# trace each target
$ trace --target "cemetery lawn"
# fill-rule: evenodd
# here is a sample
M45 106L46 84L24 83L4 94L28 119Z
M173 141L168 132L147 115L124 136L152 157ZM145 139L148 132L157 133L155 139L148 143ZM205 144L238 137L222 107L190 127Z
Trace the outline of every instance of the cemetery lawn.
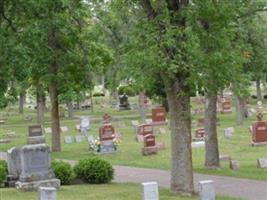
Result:
M142 189L141 185L133 184L117 184L111 183L113 184L95 185L84 185L62 186L58 192L57 190L57 200L86 200L90 199L107 200L136 200L142 198ZM37 192L28 192L22 193L17 191L13 188L0 188L0 199L3 200L36 200L37 196ZM175 195L170 193L167 189L160 188L159 194L161 200L196 200L200 198L198 197L189 198L183 197L179 197ZM219 197L215 199L222 200L236 200L238 199L223 197Z
M85 140L81 143L64 144L64 136L74 136L80 134L75 129L75 125L78 124L79 116L88 115L95 119L100 119L91 121L91 126L90 135L98 136L99 127L103 125L101 116L105 113L111 114L113 124L116 131L122 133L123 137L122 143L118 147L118 153L111 155L102 155L101 157L115 165L119 165L148 168L154 168L166 170L170 170L170 132L167 126L164 126L168 134L156 134L156 142L164 142L166 146L166 150L159 151L157 155L149 156L142 156L141 151L143 144L136 142L134 138L135 134L130 120L138 120L138 110L118 111L108 106L101 107L95 104L94 114L90 110L75 112L76 119L71 119L65 118L61 119L61 126L68 126L69 131L61 134L62 152L55 153L51 154L54 159L60 159L77 160L95 155L88 150L88 144ZM267 158L267 146L259 147L253 147L250 145L251 137L248 128L256 118L255 115L247 119L242 126L236 126L234 108L232 108L233 113L229 114L217 114L221 124L218 128L219 151L221 155L228 155L233 159L240 161L240 170L236 171L229 170L229 161L221 161L221 169L217 170L209 170L204 167L205 152L204 147L193 150L193 162L194 172L200 173L243 178L258 180L267 180L267 175L266 170L257 168L257 158ZM35 110L27 110L24 116L16 114L17 110L11 110L10 115L5 117L7 120L5 124L0 126L0 139L4 138L7 132L14 131L17 133L18 137L8 144L0 144L0 151L6 151L13 146L20 147L26 144L26 137L28 133L28 126L35 123L36 117ZM224 128L233 126L236 131L231 139L225 139L223 132ZM33 122L26 122L24 118L28 113L34 117ZM46 113L46 122L44 127L50 127L49 113ZM51 147L51 134L46 134L46 141ZM195 128L193 125L192 130L194 136ZM202 116L194 116L193 119L199 118ZM159 128L156 126L155 131L157 133ZM148 116L152 112L148 110L147 112ZM264 120L267 120L266 115Z

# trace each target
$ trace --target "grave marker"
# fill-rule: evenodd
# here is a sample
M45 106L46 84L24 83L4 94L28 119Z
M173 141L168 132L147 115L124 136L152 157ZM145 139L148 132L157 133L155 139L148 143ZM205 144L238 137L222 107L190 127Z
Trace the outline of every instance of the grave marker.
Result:
M43 134L42 133L42 129L41 125L33 125L28 127L29 133L29 137L31 137L42 136Z
M230 162L230 169L235 170L239 170L240 168L240 164L238 160L230 160L229 164Z
M159 198L158 183L156 182L144 182L146 183L142 183L143 189L143 200L159 200Z
M101 141L108 140L113 140L115 137L115 131L114 127L110 124L106 124L100 128L99 131L99 136Z
M166 111L164 107L160 107L152 109L152 121L154 125L156 125L167 124L166 117Z
M206 180L202 181L199 181L199 190L200 200L215 200L215 193L214 182L211 180Z
M90 121L89 117L86 117L84 116L80 118L80 128L81 134L87 137L88 135L87 131L89 130L90 126Z
M260 158L257 160L257 164L258 168L265 169L267 168L267 159L265 158Z
M225 138L229 139L232 138L232 137L234 133L234 128L233 127L229 127L224 129L224 134Z
M68 127L66 126L62 126L61 128L60 126L60 131L63 133L68 131Z
M54 200L58 199L56 197L56 188L52 187L39 187L38 192L38 200Z
M144 146L142 150L143 154L144 155L148 155L157 154L158 149L156 145L155 138L155 136L151 134L148 134L143 137L144 142Z
M70 136L64 136L64 140L65 144L69 144L73 143L72 137Z
M83 139L83 137L79 135L74 137L76 138L75 139L76 143L81 143Z

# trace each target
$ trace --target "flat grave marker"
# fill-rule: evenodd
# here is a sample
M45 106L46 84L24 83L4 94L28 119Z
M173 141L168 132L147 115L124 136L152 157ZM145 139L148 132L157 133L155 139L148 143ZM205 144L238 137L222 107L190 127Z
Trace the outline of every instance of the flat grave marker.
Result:
M64 136L64 140L65 144L69 144L73 143L73 141L72 136Z
M258 168L265 169L267 169L267 159L265 158L260 158L257 160L257 164Z
M206 180L202 181L199 181L199 192L200 200L215 200L215 191L214 182L211 180Z
M143 200L159 200L159 198L158 183L156 182L144 182L146 183L142 183L143 189Z

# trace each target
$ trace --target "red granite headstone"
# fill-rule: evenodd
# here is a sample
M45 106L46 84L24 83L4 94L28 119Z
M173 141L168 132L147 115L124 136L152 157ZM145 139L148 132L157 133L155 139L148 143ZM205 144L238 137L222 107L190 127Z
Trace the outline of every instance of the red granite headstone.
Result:
M107 124L105 125L99 129L99 136L101 141L108 140L113 140L115 137L115 130L113 126L109 124Z
M138 128L138 135L143 135L144 136L148 134L153 134L153 126L150 124L141 124L143 125L139 125Z
M200 128L196 130L195 135L196 133L195 137L198 138L203 138L205 134L205 129L204 128Z
M166 111L164 107L160 107L152 109L152 122L156 124L159 123L159 124L162 123L166 123Z
M222 111L220 111L224 114L225 113L231 113L232 111L231 106L231 102L229 101L225 101L223 102L222 103Z
M156 145L155 140L155 136L151 134L147 134L149 135L145 135L144 138L144 147L154 147Z
M252 125L252 141L256 143L263 142L267 142L267 126L266 122L260 121L256 122Z

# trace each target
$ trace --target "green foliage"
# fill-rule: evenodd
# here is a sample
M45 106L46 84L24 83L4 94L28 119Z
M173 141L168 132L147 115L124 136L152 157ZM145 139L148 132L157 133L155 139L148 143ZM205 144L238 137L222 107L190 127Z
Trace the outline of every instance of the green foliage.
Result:
M129 85L124 85L126 86L120 86L118 90L118 94L121 95L125 94L129 96L135 96L136 94L135 90L134 90L133 86Z
M55 159L52 163L52 168L55 174L56 178L58 178L61 182L62 185L68 185L72 179L73 171L71 165L69 163L61 161L57 161Z
M96 157L92 157L94 158L89 158L78 161L80 162L74 167L74 171L77 176L78 177L83 179L87 182L90 183L94 183L98 184L103 183L107 183L111 181L113 179L114 171L111 164L106 161Z
M1 165L0 166L0 186L2 186L5 181L7 176L7 172L5 167Z
M100 92L97 92L93 94L93 97L96 97L105 96L105 94Z
M1 166L5 169L6 169L7 174L8 172L8 166L6 161L4 160L0 160L0 166Z

